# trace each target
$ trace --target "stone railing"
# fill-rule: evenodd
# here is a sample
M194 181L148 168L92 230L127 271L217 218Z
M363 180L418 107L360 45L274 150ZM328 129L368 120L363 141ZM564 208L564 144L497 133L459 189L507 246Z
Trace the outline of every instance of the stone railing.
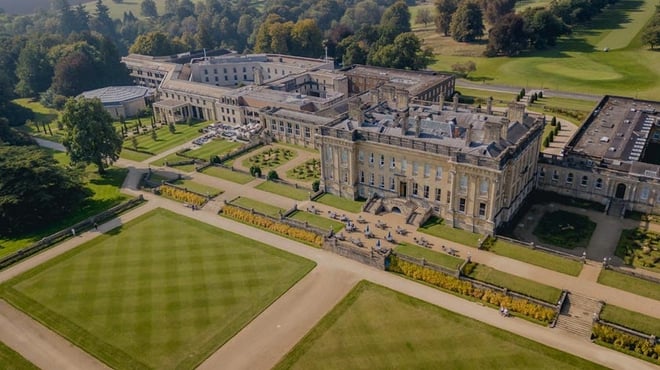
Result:
M398 259L430 269L439 272L459 278L461 269L453 269L443 266L438 265L427 261L423 258L418 258L410 256L403 254L399 254L393 251L393 253Z
M599 325L607 326L630 335L644 339L655 345L656 344L660 344L660 340L654 335L651 335L637 331L638 330L631 329L624 326L613 323L598 318L594 320L594 324L601 324Z
M389 255L390 251L380 251L370 248L359 247L349 242L341 241L334 238L327 238L323 244L322 248L336 254L382 270L386 270L386 260Z

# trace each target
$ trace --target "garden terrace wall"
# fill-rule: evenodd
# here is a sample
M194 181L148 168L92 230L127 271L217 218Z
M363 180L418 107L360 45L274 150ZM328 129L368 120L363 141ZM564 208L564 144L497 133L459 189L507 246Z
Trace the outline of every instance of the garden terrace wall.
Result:
M455 268L455 270L426 261L424 258L418 258L394 252L393 253L397 258L407 262L415 264L439 272L459 278L460 274L460 270Z
M601 321L594 322L592 333L592 339L604 344L609 347L626 354L630 354L656 364L660 364L660 346L656 337L637 332L614 324Z
M651 282L660 284L660 279L650 275L637 273L628 269L624 269L610 264L608 264L604 266L604 267L611 270L637 278L646 280ZM660 289L660 286L657 288Z
M266 218L276 223L282 223L292 227L298 228L307 231L312 232L326 238L331 236L331 232L311 225L305 222L287 218L284 215L284 213L278 218L273 217L257 211L251 208L244 207L239 205L228 202L225 200L225 204L251 213L251 214ZM294 206L294 208L289 210L285 212L290 214L298 208Z
M581 262L585 262L584 258L573 255L572 254L537 245L532 242L526 242L522 241L512 238L501 235L496 235L491 238L501 239L507 242L534 250L539 250L551 254ZM486 238L485 237L479 249L482 249L483 245L485 244Z
M389 255L388 253L382 253L371 248L369 249L356 246L351 243L338 240L335 238L326 238L323 244L322 248L333 253L382 270L386 270L386 260Z
M654 335L643 333L633 329L628 328L624 326L609 322L601 319L597 319L593 324L598 324L610 327L614 329L625 333L629 335L635 336L648 341L654 344L660 343L660 339L659 339Z
M3 269L35 254L74 235L72 230L79 233L92 228L96 224L104 222L115 217L121 213L136 206L144 201L143 195L139 195L137 198L131 199L96 215L88 218L69 227L43 238L27 247L20 250L0 260L0 269Z
M260 141L255 141L257 142L252 142L245 145L231 152L218 157L220 164L221 164L229 160L231 160L257 148L264 144Z
M199 204L195 204L195 203L191 201L187 201L186 199L177 199L185 202L186 203L192 203L197 206L201 207L207 203L212 197L207 195L196 192L180 186L165 182L156 189L155 190L161 193L163 192L163 187L168 187L173 188L179 190L183 192L192 194L203 199Z

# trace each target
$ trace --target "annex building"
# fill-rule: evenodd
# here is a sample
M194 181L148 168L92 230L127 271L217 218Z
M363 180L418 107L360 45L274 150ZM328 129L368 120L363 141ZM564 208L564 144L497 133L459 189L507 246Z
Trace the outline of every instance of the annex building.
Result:
M538 188L578 198L594 201L605 205L608 213L620 215L627 211L657 214L660 209L657 205L660 201L660 102L639 100L625 97L605 96L600 101L592 113L565 147L562 156L542 155L539 160Z
M152 98L151 89L141 86L110 86L107 87L86 91L80 94L81 97L92 99L96 98L100 100L104 107L114 119L134 117L141 111L147 108L148 103L150 103Z

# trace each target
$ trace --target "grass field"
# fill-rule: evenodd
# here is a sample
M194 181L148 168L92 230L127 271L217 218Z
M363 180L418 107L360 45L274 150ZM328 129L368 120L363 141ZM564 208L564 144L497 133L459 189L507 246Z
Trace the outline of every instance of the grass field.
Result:
M605 304L600 314L600 318L606 321L624 326L628 328L633 329L646 334L660 336L660 319L632 311L616 306Z
M657 300L660 300L660 284L621 273L607 269L603 269L600 273L598 279L598 283L612 287Z
M149 163L156 166L165 166L165 163L173 163L185 161L189 159L184 157L178 156L175 152L164 157ZM191 172L195 171L195 164L188 164L190 165L172 166L170 168L174 168L184 172ZM129 153L129 151L125 151L125 155Z
M35 370L39 369L19 354L10 348L5 345L4 343L0 342L0 368L7 370Z
M543 214L536 227L532 233L542 241L560 247L569 249L587 246L596 227L596 223L590 220L587 216L575 214L567 211L559 210Z
M214 187L208 186L191 180L185 179L178 179L176 180L170 181L170 183L187 189L198 193L206 195L207 194L212 197L216 196L222 193L223 191Z
M63 139L63 130L58 129L56 122L60 114L57 110L45 107L38 101L34 101L30 98L14 99L13 102L28 109L32 110L35 116L33 121L40 123L39 128L33 123L16 127L18 129L40 138L62 143ZM43 124L50 124L50 131L44 132Z
M99 237L12 280L2 286L2 297L114 368L132 369L155 368L162 369L193 368L230 338L314 267L315 263L246 238L161 209L146 214L114 231Z
M279 370L286 369L512 369L603 369L598 365L519 336L363 280L295 346L275 368Z
M425 44L432 47L437 54L435 62L429 68L441 71L451 71L451 64L472 60L477 64L477 71L470 74L470 80L483 81L487 84L501 84L528 88L584 92L594 94L617 94L652 99L660 95L660 84L655 83L660 77L660 53L648 50L647 46L640 43L640 31L653 14L656 0L622 0L598 15L587 25L574 27L572 35L561 38L555 48L546 50L529 52L517 57L507 57L487 58L482 56L486 44L470 44L458 43L447 37L435 33L433 25L415 27L415 31ZM548 1L526 1L527 5L532 2L541 4ZM522 2L517 7L526 7ZM602 51L606 46L610 52Z
M241 143L220 139L216 139L207 143L196 149L186 152L186 155L203 160L208 161L210 157L215 155L220 156L226 153L228 153L242 145Z
M293 186L283 184L271 181L265 181L255 187L256 188L268 192L296 200L302 201L309 200L310 190L302 188L297 188Z
M138 146L138 150L158 154L178 145L184 144L186 142L200 136L199 129L207 125L208 121L190 125L184 124L177 125L175 134L170 132L167 127L162 127L157 130L157 140L153 140L150 134L142 134L137 136ZM120 157L135 160L144 160L150 157L150 155L136 152L129 150L123 150ZM128 147L132 148L132 140L130 137L124 141L124 147Z
M465 230L454 228L444 224L444 220L438 218L433 216L417 230L423 233L459 243L467 246L478 247L479 241L483 236L480 234L470 232Z
M239 197L229 202L231 203L245 208L252 209L256 211L270 216L277 217L286 210L269 204L267 204L250 198L244 197Z
M481 264L477 264L468 275L475 279L514 291L535 298L539 299L552 304L556 304L561 296L561 290L550 286L503 272Z
M428 262L452 269L457 271L464 260L447 254L438 252L424 248L404 243L395 246L394 251L398 254L400 254L418 258L423 258Z
M83 201L79 209L67 217L61 219L45 228L16 238L8 239L0 237L0 257L11 254L20 249L28 246L44 237L59 231L65 229L74 224L114 206L130 198L120 192L120 188L129 170L121 168L110 168L106 170L106 174L102 177L96 173L96 167L90 165L85 169L84 176L85 186L94 194L89 198ZM55 159L64 165L70 163L66 153L58 152L54 154Z
M246 173L235 171L221 167L211 166L206 168L202 172L208 175L222 179L240 184L246 184L254 180L255 178Z
M573 276L578 276L582 270L583 264L580 262L538 250L534 250L526 247L517 245L498 239L488 250L496 254L511 258L548 269Z
M354 213L360 213L364 204L364 201L358 201L340 197L329 193L325 193L315 200L316 202L349 212Z
M308 223L309 225L317 227L323 230L328 231L331 227L334 232L337 232L344 228L344 224L340 222L327 218L304 211L296 211L288 217L289 218Z

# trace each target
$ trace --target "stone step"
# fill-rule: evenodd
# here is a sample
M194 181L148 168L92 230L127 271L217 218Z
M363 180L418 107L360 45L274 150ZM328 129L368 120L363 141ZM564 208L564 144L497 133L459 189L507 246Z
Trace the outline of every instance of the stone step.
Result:
M565 315L560 315L557 321L555 328L567 332L577 335L588 340L591 338L592 328L593 324L591 320L587 321L581 318L577 318Z
M572 293L568 295L568 312L572 317L581 316L586 316L590 321L594 313L600 313L602 307L602 303L591 298L573 294Z

